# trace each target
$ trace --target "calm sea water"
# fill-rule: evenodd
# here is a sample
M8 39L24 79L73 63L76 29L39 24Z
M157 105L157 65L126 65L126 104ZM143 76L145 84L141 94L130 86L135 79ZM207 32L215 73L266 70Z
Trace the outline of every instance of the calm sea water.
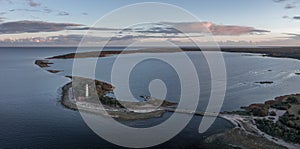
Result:
M119 147L110 143L99 137L86 126L79 113L62 107L58 101L60 94L59 88L69 81L64 75L71 74L72 60L54 60L51 69L62 69L65 71L57 74L51 74L35 65L33 61L47 57L74 52L77 49L71 48L0 48L0 79L0 148L62 148L115 148ZM225 58L227 69L228 81L226 97L221 110L235 110L244 105L255 102L262 102L280 95L295 93L299 93L299 85L300 77L293 74L295 71L300 69L300 61L291 59L273 58L262 57L254 54L248 55L237 53L223 53ZM136 66L131 74L130 83L132 91L135 96L150 94L148 88L149 80L159 78L165 81L168 89L167 99L175 101L179 99L180 85L176 72L168 65L160 61L153 59L144 62ZM231 124L224 120L218 119L210 129L204 134L197 134L198 126L202 117L195 116L186 128L174 138L158 147L187 147L191 145L201 146L201 141L207 136L231 127ZM193 52L188 53L195 64L200 77L199 78L201 86L201 102L199 103L198 110L204 110L209 93L209 76L205 61L201 61L201 54ZM101 80L110 82L110 66L113 64L115 57L108 57L98 61L96 77ZM152 125L160 120L167 119L171 113L166 113L162 118L136 121L122 122L133 127ZM266 85L255 84L256 81L267 81L274 81L274 84ZM176 57L176 54L168 54L164 55ZM128 55L129 56L143 56L140 54Z
M300 61L296 59L264 57L260 54L234 53L222 52L226 66L227 80L226 93L224 103L222 106L222 111L228 111L237 110L241 107L256 102L263 102L278 96L295 93L300 93L300 89L299 84L300 80L300 76L294 73L300 71ZM95 74L96 79L102 80L107 82L111 82L111 76L112 68L116 58L122 59L126 62L131 62L133 58L140 57L146 58L153 57L139 63L133 67L129 77L129 88L136 99L139 99L139 95L150 95L149 86L150 82L155 79L160 79L165 83L167 90L166 99L173 101L178 101L180 98L181 87L180 80L178 73L173 67L181 67L186 64L178 62L180 66L172 66L165 62L154 58L158 56L166 59L171 58L180 60L180 55L183 53L172 53L164 54L161 53L157 54L135 54L114 56L98 59ZM200 92L200 100L198 108L199 112L205 110L211 91L210 71L204 56L199 52L187 52L187 54L194 64L193 66L183 66L186 67L195 67L199 76ZM64 60L53 60L54 64L49 69L65 70L57 75L63 76L72 74L73 60ZM92 76L84 72L90 72L90 64L96 59L92 58L88 58L84 59L81 59L82 66L82 72L79 73L75 72L79 75L92 78ZM192 94L196 92L198 88L189 87L189 93ZM273 81L273 84L259 84L260 81ZM130 96L124 95L121 99L130 99ZM128 79L120 73L119 78ZM117 84L116 88L120 88L126 86ZM156 91L160 92L163 88L158 87ZM189 81L190 82L196 81L192 77Z

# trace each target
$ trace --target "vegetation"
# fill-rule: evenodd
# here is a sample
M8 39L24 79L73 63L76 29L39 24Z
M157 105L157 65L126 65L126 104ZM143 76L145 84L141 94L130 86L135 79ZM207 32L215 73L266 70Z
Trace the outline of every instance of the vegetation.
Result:
M146 105L151 107L157 107L161 106L164 107L175 106L178 104L171 102L167 101L158 99L153 99L155 98L142 102L121 101L117 99L112 97L107 96L108 93L112 93L114 88L111 84L104 82L96 80L84 78L82 77L77 77L66 76L73 79L72 85L74 94L74 96L80 100L84 100L87 102L96 103L100 101L103 105L105 105L109 107L124 108L124 107L129 108L135 109ZM88 85L89 95L88 97L85 97L86 91L86 85Z
M255 119L256 124L259 129L268 134L272 136L280 138L286 141L292 142L295 143L299 143L300 141L300 131L298 130L288 128L280 123L280 122L275 123L271 120L263 119Z
M286 99L286 103L289 103L293 104L298 103L298 99L296 97L292 96L290 97L289 97Z
M294 102L295 98L294 100L294 97L289 97L285 100L287 101L277 101L274 103L270 105L272 109L273 108L280 110L286 110L290 108L290 104L288 103Z
M118 100L114 98L107 96L102 95L104 96L99 96L99 98L100 102L104 105L107 105L111 107L117 107L124 108L122 104L120 104Z
M276 112L274 111L272 111L268 114L271 116L276 116Z
M299 117L296 116L292 114L289 114L288 112L286 113L282 116L279 118L279 121L284 124L292 128L294 128L300 130L300 121Z
M225 114L235 114L240 115L249 116L252 114L250 112L245 110L246 111L237 110L239 111L229 111L231 112L227 111L223 112Z
M246 110L250 115L262 117L267 116L269 112L269 105L264 104L260 104L254 103L256 104L252 104L246 107L241 107L241 108Z
M277 137L289 142L298 143L300 142L300 95L298 94L292 94L294 95L290 95L282 96L278 97L273 100L266 101L265 103L255 103L245 107L240 107L246 111L242 111L226 112L227 113L231 114L248 115L252 115L260 117L264 117L266 118L260 119L255 119L256 125L260 130L272 136ZM283 114L285 115L280 116L278 121L274 122L275 117L269 117L267 118L264 116L275 116L277 115L275 111L276 110L268 112L270 108L273 108L279 110L283 110L287 111Z

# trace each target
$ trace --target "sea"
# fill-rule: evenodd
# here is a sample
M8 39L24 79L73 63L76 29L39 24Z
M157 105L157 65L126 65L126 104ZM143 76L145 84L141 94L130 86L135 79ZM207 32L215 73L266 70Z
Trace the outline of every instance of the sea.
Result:
M64 76L73 74L73 59L61 59L49 60L54 63L47 68L41 68L34 64L35 60L44 59L48 57L76 52L77 48L59 48L26 47L22 48L0 48L0 89L0 148L121 148L111 143L100 137L89 128L82 118L79 112L65 108L60 102L61 91L61 87L71 81ZM223 86L226 90L224 101L220 108L223 111L228 111L239 110L241 106L246 106L252 103L260 103L282 95L300 93L300 77L294 73L300 70L300 61L295 59L287 58L277 58L267 57L260 54L240 53L218 52L223 56L226 68L226 76L227 85ZM135 99L127 99L131 96L123 96L124 99L131 100L142 100L139 96L144 95L151 96L151 89L148 88L152 80L160 80L164 82L163 89L159 88L154 88L158 91L166 90L165 99L171 101L190 100L188 99L181 99L181 94L182 86L190 88L188 93L192 96L198 90L188 84L182 85L182 80L175 66L154 57L174 58L180 62L180 53L142 53L124 55L116 55L97 59L95 70L95 78L102 81L111 82L112 69L117 58L123 58L124 62L132 60L138 57L151 57L137 64L130 71L129 79L120 74L120 77L129 80L129 87L131 92ZM205 133L199 134L198 129L202 116L194 116L187 126L177 136L162 144L153 148L172 148L203 147L203 140L210 135L223 132L233 127L231 123L221 118L217 118L213 125ZM196 70L200 86L199 102L197 108L198 111L205 111L208 103L211 92L211 72L203 53L199 52L184 52L194 65L188 65L181 63L187 67L192 67ZM126 121L122 121L123 124L133 127L150 127L158 124L164 121L173 114L168 112L161 117L144 120ZM51 73L47 71L48 69L55 70L63 70L63 72L55 73ZM88 63L93 61L97 58L87 58L83 59ZM261 84L260 81L272 81L272 84ZM87 48L87 52L97 50L96 48ZM120 48L109 48L106 50L123 50ZM83 73L82 77L91 77ZM193 80L188 80L188 82L193 82ZM164 135L163 130L160 135Z

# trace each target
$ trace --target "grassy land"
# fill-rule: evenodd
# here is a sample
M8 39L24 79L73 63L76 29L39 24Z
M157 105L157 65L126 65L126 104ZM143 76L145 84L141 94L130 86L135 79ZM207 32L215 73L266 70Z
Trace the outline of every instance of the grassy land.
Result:
M284 124L279 121L275 123L273 121L265 119L255 119L256 124L259 129L264 132L270 135L275 137L280 138L288 142L299 143L300 141L300 131L296 129L291 129L293 128L288 127Z

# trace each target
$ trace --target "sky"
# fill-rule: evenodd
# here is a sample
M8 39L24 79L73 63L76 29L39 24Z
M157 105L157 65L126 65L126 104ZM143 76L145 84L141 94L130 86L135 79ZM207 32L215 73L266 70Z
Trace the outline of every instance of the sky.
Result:
M74 46L78 45L83 37L89 40L91 45L102 46L109 38L112 45L122 45L138 41L151 42L171 41L184 45L189 45L189 40L185 38L186 34L193 37L199 42L205 43L207 39L204 35L210 33L213 37L214 41L220 45L275 45L296 46L300 45L300 0L217 0L171 1L167 0L163 1L117 0L109 1L93 0L85 1L63 0L0 0L0 46L52 46L56 45L65 46ZM138 9L139 12L119 14L118 19L113 21L98 21L103 17L107 19L114 12L131 5L142 2L155 2L171 4L171 7L179 7L196 17L199 20L189 19L176 13L169 13L166 21L163 14L167 13L166 8L153 10L149 8ZM152 12L153 21L147 24L134 24L128 26L132 21L132 17L127 16L135 15L142 18L148 15Z

